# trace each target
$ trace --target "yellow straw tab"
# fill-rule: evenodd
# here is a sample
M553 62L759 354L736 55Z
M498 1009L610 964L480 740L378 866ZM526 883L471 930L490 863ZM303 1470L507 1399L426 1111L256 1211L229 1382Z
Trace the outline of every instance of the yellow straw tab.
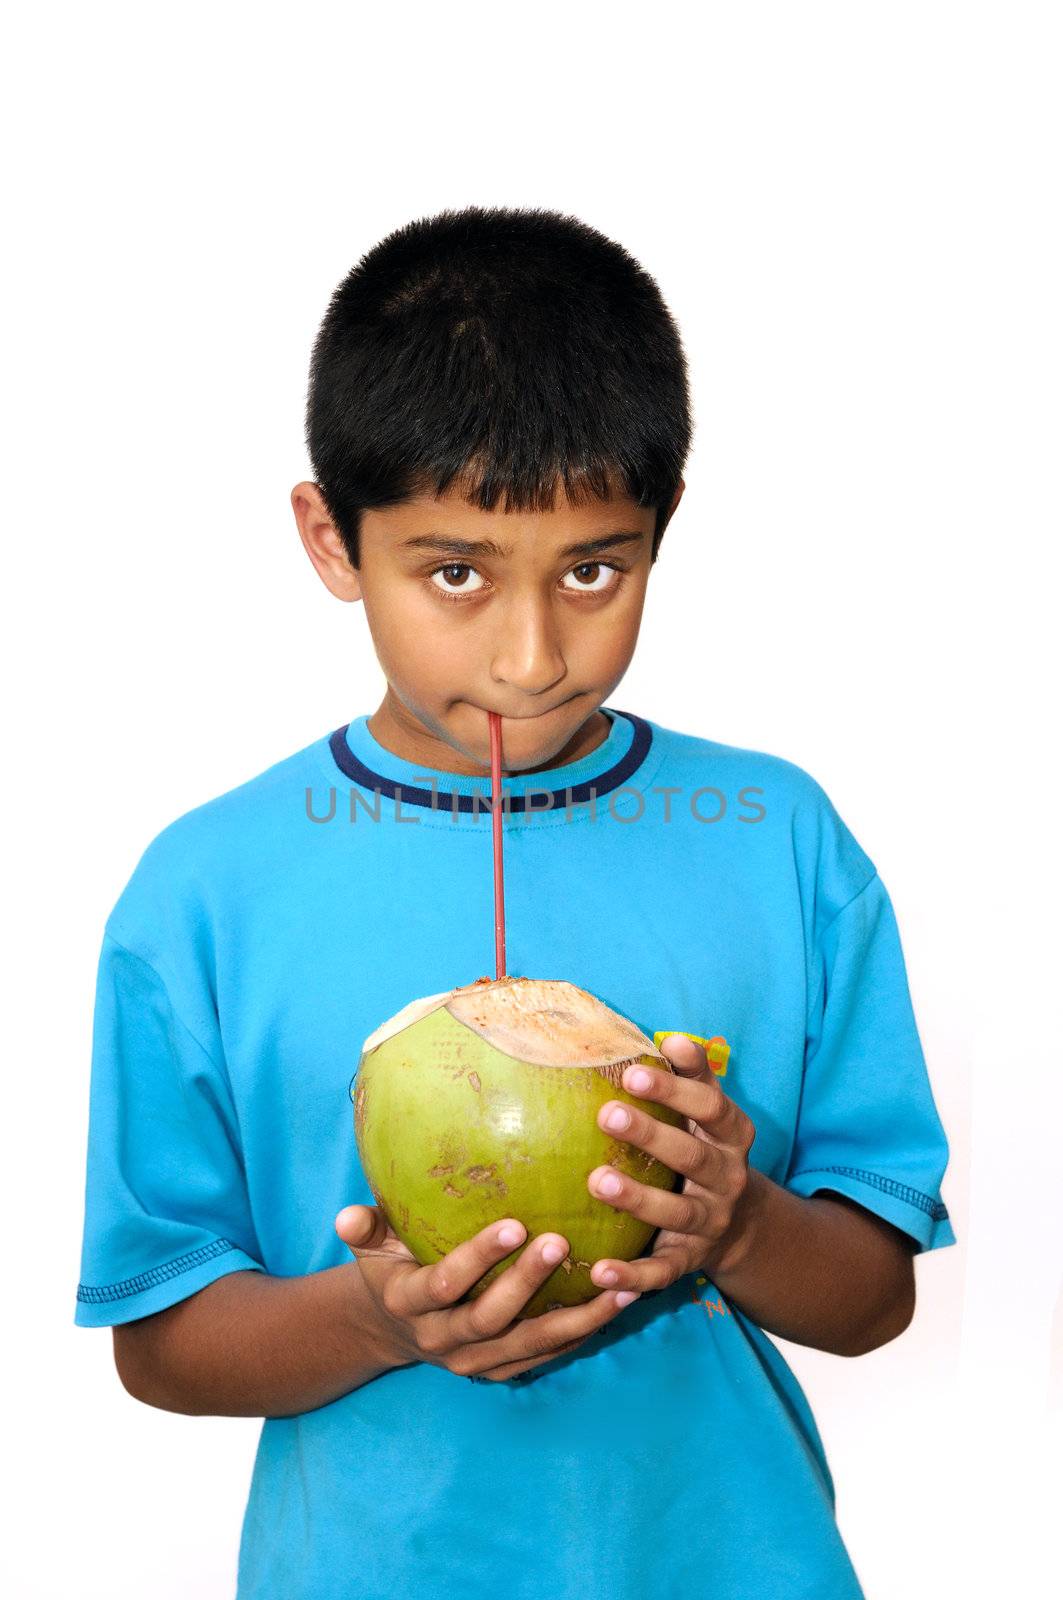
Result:
M725 1076L730 1054L730 1047L724 1037L716 1036L706 1039L682 1029L673 1028L666 1030L658 1031L653 1034L653 1046L659 1050L662 1042L670 1034L681 1034L704 1047L711 1070L718 1076Z

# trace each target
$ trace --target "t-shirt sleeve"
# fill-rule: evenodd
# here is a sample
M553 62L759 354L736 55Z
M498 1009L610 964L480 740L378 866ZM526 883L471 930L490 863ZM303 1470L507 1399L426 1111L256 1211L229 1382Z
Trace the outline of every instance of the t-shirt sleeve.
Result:
M233 1270L263 1270L250 1213L237 1120L218 1038L193 1033L176 1010L167 984L150 961L126 948L109 931L104 934L98 969L93 1029L83 1247L75 1320L82 1327L121 1324L165 1309Z
M947 1140L936 1109L914 1017L897 924L889 896L876 872L865 885L831 918L816 939L810 970L810 998L803 1083L795 1142L785 1187L805 1196L827 1189L848 1197L908 1234L922 1252L957 1242L939 1189L948 1159Z

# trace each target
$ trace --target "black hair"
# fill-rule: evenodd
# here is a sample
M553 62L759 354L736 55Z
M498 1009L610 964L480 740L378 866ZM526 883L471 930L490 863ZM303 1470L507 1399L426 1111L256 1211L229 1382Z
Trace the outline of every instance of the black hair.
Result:
M572 505L626 491L640 506L655 506L654 561L690 445L692 429L685 357L676 325L653 278L620 245L576 218L548 210L470 207L411 222L390 233L364 256L335 290L313 345L307 401L306 441L317 484L353 566L358 567L359 512L459 484L468 502L485 510L550 510L559 479Z

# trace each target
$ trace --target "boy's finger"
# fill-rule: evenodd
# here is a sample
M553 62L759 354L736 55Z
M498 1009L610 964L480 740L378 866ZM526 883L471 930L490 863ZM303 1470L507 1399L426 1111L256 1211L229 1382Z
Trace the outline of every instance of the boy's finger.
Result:
M627 1261L614 1258L601 1258L592 1269L592 1282L604 1285L606 1272L612 1274L608 1286L615 1291L657 1292L669 1286L690 1269L690 1252L684 1243L660 1244L661 1234L651 1255Z
M718 1141L740 1140L755 1131L751 1122L723 1090L711 1069L666 1072L655 1067L636 1064L624 1069L622 1085L628 1092L647 1100L671 1106Z
M483 1370L474 1376L481 1380L496 1381L511 1378L580 1347L585 1343L589 1335L584 1335L565 1344L560 1345L546 1357L538 1356Z
M707 1223L709 1202L698 1187L684 1187L677 1191L662 1190L632 1178L607 1165L594 1169L587 1180L588 1191L607 1206L638 1218L654 1229L663 1229L683 1235L699 1236ZM612 1185L619 1185L616 1193L604 1194L598 1186L603 1180Z
M457 1246L439 1261L410 1274L397 1291L400 1301L399 1314L408 1317L445 1309L452 1306L494 1265L520 1248L528 1235L524 1226L514 1219L504 1219L489 1226Z
M579 1306L559 1308L522 1321L498 1338L480 1343L477 1350L477 1372L531 1357L535 1361L550 1359L603 1327L639 1296L635 1294L621 1305L615 1291L605 1291Z
M496 1337L518 1319L533 1296L569 1255L569 1243L562 1234L546 1233L536 1237L476 1298L457 1307L448 1313L450 1334L456 1341L464 1344Z
M671 1032L661 1041L660 1049L676 1071L685 1076L706 1075L710 1070L707 1054L703 1046L685 1034Z

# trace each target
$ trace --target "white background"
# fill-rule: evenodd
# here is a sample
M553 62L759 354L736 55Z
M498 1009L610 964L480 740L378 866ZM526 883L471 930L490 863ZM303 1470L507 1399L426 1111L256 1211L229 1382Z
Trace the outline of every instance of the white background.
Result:
M93 981L103 922L145 845L169 821L378 703L383 687L360 607L333 602L299 546L287 494L306 475L301 415L311 341L333 287L366 248L407 220L464 203L542 205L574 213L621 241L657 278L687 342L698 428L685 497L653 574L636 662L612 701L674 728L787 756L817 777L878 866L894 900L937 1102L953 1146L944 1192L961 1243L918 1261L918 1315L903 1339L856 1361L784 1345L817 1413L837 1483L839 1521L870 1600L921 1599L1000 1584L1027 1598L1056 1593L1062 1375L1058 699L1050 691L1058 622L1060 379L1060 38L1057 7L1020 4L767 5L403 5L382 22L367 6L190 4L179 6L36 4L8 22L5 79L4 420L7 883L4 1144L7 1309L4 1455L18 1475L18 1514L0 1557L17 1600L208 1600L233 1594L237 1540L258 1422L177 1417L137 1405L118 1385L107 1333L75 1330ZM720 1462L706 1443L706 1515Z

